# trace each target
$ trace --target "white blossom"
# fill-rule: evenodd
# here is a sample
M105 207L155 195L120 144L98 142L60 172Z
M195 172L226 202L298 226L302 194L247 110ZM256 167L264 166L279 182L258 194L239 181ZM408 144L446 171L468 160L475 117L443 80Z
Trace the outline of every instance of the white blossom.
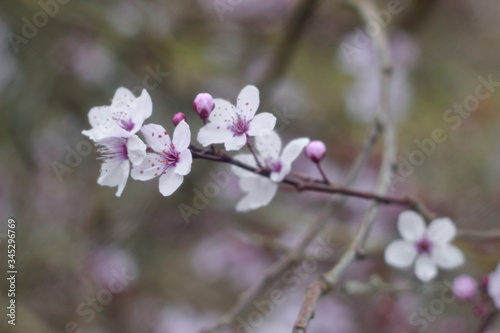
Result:
M399 214L398 225L398 229L403 239L393 241L385 250L385 260L387 264L400 269L410 267L415 261L415 271L416 275L421 281L426 282L437 276L438 271L438 267L444 269L453 269L464 263L464 257L461 251L456 247L450 243L454 238L456 234L456 228L453 222L448 218L440 218L433 220L426 228L424 220L419 214L413 211L406 211Z
M270 113L265 112L255 115L259 105L259 91L255 86L248 85L240 93L237 100L236 106L225 100L219 99L214 99L215 107L208 117L208 123L200 129L197 139L204 147L213 144L224 143L226 150L232 151L241 149L247 142L247 136L253 136L257 137L265 134L269 131L274 129L276 118Z

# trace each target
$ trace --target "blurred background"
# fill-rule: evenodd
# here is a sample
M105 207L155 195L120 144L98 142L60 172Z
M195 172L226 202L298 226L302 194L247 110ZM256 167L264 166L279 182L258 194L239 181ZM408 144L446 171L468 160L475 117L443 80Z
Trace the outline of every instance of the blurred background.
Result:
M274 113L278 120L277 129L285 142L301 135L325 141L329 149L325 168L332 181L341 182L363 144L375 113L379 88L373 50L356 16L347 8L334 1L127 0L123 1L26 0L0 2L0 247L5 254L7 219L14 218L17 224L17 326L8 325L2 312L1 332L170 333L191 333L214 324L237 300L239 294L261 279L263 271L284 253L266 244L278 242L285 247L295 245L329 197L324 195L280 192L267 208L239 215L233 210L241 195L235 178L200 203L196 195L215 183L207 171L225 172L228 167L198 160L179 191L166 199L159 194L157 180L142 182L130 180L121 198L115 197L115 189L97 186L99 163L96 148L80 132L89 127L87 114L92 106L107 105L118 87L127 87L137 95L146 88L153 99L153 116L148 120L172 130L171 116L184 111L194 134L201 124L191 105L198 92L233 100L246 84L257 84L261 91L261 110ZM400 173L392 195L417 195L437 214L451 217L461 229L486 230L499 227L500 155L500 83L485 85L484 81L500 82L500 2L493 0L401 0L401 11L387 18L395 67L391 106L398 127ZM357 296L335 291L324 298L311 325L311 333L360 332L470 332L480 322L473 308L479 301L446 303L436 316L418 325L408 319L421 307L428 308L445 287L442 283L464 272L478 279L492 271L499 261L499 242L456 242L468 258L465 266L455 271L441 273L439 281L409 293L376 292ZM274 287L284 291L286 301L260 316L247 317L259 309L254 307L241 317L251 319L230 332L290 332L308 284L329 269L348 244L368 202L351 198L320 237L330 240L332 255L292 283L283 280ZM392 270L383 263L383 248L397 236L395 225L401 207L384 207L368 244L367 259L354 264L343 280L367 280L376 273L386 282L414 281L413 272ZM378 171L381 149L378 145L354 188L372 190ZM416 143L431 139L436 128L443 129L447 138L428 154ZM303 156L294 163L297 170L319 176ZM7 303L7 282L2 278L0 302L3 310ZM178 208L184 203L197 211L186 220ZM390 1L378 1L379 7L387 11ZM474 98L479 85L486 97ZM0 267L6 267L3 254ZM309 250L322 244L319 240Z

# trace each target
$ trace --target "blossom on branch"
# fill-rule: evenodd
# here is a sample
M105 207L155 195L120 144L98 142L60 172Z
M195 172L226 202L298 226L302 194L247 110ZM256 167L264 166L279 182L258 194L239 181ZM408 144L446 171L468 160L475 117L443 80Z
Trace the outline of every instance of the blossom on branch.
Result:
M100 158L103 162L101 168L101 173L98 179L98 184L103 186L118 187L116 196L121 196L127 182L130 171L130 161L134 165L141 164L146 154L146 145L135 135L141 128L145 119L151 115L152 111L152 103L149 94L144 89L140 97L135 98L131 92L125 88L118 88L113 98L111 106L94 107L89 112L88 118L92 128L81 132L102 147L98 149L101 154Z
M151 116L152 112L152 102L147 90L143 89L141 95L136 98L127 88L119 87L112 100L111 106L105 106L95 107L90 110L88 117L92 128L81 132L92 140L98 140L107 137L121 137L126 138L138 132L141 128L145 120Z
M291 165L300 154L310 141L308 138L300 138L292 140L286 145L282 152L282 143L278 134L274 131L270 131L266 135L260 136L255 138L256 150L256 156L249 154L240 154L234 157L237 160L257 168L257 164L256 157L263 167L270 171L270 178L264 177L243 169L236 166L232 166L232 171L240 178L239 183L240 189L248 194L237 204L236 210L242 212L260 208L269 204L273 198L278 188L277 183L281 182L291 171Z
M150 147L155 153L148 153L140 165L134 165L131 175L133 179L145 181L159 176L159 190L163 196L168 196L177 190L182 183L185 176L191 171L192 155L189 149L191 134L189 126L185 121L181 121L176 127L171 141L167 132L162 126L154 124L144 125L141 131Z
M226 150L232 151L241 149L247 142L247 136L253 136L257 137L265 134L269 131L274 129L276 118L270 113L266 112L255 115L259 105L259 90L254 86L248 85L240 93L237 100L236 106L225 100L219 99L214 99L215 107L208 117L208 123L200 129L197 139L204 147L213 144L224 143Z
M464 257L461 251L456 247L450 243L454 238L456 234L456 228L453 222L448 218L439 218L432 221L426 229L424 219L419 214L413 211L406 211L399 214L398 225L398 229L403 239L394 241L385 249L385 260L387 264L400 269L410 267L415 261L415 271L416 275L421 281L426 282L431 280L437 276L438 271L438 267L445 269L452 269L457 267L464 263Z

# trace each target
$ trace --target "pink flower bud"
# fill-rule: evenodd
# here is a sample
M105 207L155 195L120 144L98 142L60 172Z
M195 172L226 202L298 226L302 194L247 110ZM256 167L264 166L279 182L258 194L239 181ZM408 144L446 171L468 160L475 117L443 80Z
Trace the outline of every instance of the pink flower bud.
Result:
M176 126L182 121L187 119L184 113L180 112L178 113L177 113L173 116L172 121L175 127Z
M214 101L211 95L207 93L201 93L196 96L196 97L193 103L193 107L195 111L199 114L200 117L205 123L215 106Z
M473 299L477 292L478 288L478 284L475 279L468 275L462 275L454 279L453 286L453 291L456 296L461 300L465 301Z
M305 149L305 153L307 157L316 163L323 159L326 154L326 148L325 144L321 141L315 140L317 141L311 141L307 146Z

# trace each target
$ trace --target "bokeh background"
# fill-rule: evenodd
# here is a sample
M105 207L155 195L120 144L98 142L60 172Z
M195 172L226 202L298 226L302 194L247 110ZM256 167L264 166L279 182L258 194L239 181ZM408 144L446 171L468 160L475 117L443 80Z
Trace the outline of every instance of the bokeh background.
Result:
M372 48L367 42L350 54L345 47L362 34L359 20L350 10L333 1L316 1L297 43L282 53L276 53L299 1L139 0L0 1L0 232L2 253L6 253L5 238L8 217L17 221L17 326L7 325L3 311L0 324L1 332L190 333L211 325L235 303L239 294L258 281L266 267L283 255L271 242L293 247L329 197L323 195L280 192L269 207L241 215L233 210L241 195L234 178L186 222L179 210L181 203L193 207L196 193L212 182L209 171L226 173L227 167L196 160L182 188L167 199L159 194L157 180L142 182L130 180L121 198L116 198L114 189L96 185L100 165L95 147L80 133L89 127L87 113L92 106L107 105L117 87L124 86L138 94L145 87L153 99L154 111L150 120L172 130L171 116L184 111L194 134L201 125L191 106L196 93L208 92L217 97L234 99L246 84L257 84L261 91L261 110L272 112L278 117L278 129L285 142L299 135L324 140L328 145L327 174L340 183L361 148L376 110L378 85ZM448 137L392 190L394 195L416 195L438 214L450 216L462 229L486 230L498 227L500 178L500 94L497 87L467 115L454 123L443 118L447 110L474 94L480 76L500 81L500 2L493 0L402 0L404 11L390 18L391 47L395 64L392 109L398 127L401 164L418 148L415 141L430 138L434 128L442 128ZM461 269L440 274L440 281L407 293L379 292L353 296L341 291L325 296L311 325L311 333L386 332L391 333L416 332L422 326L409 323L410 316L421 307L428 308L445 287L442 282L465 272L478 279L492 271L499 261L500 243L457 241L468 261ZM333 255L295 284L279 282L275 287L285 291L287 299L247 332L290 332L306 286L330 267L348 243L368 203L351 198L321 236L333 245ZM412 273L392 270L383 263L383 248L396 236L397 207L384 207L370 240L366 259L353 265L344 279L367 281L374 273L389 282L414 281ZM476 302L450 302L421 332L470 332L480 322L473 308ZM371 190L376 180L381 150L378 145L354 188ZM302 157L295 163L296 169L317 176L313 167ZM121 289L110 294L108 284L120 275ZM0 300L5 310L7 285L2 278ZM389 1L378 1L381 9L387 8ZM5 268L6 256L2 254L0 267Z

